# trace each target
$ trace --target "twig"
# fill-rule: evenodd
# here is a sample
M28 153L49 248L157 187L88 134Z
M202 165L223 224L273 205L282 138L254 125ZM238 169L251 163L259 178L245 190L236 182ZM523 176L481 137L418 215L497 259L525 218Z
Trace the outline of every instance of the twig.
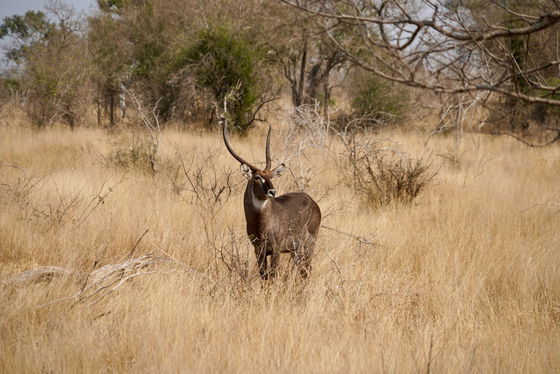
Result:
M101 195L105 183L103 183L101 188L97 194L93 197L88 205L84 210L80 216L78 217L77 222L72 228L74 230L76 229L87 220L92 213L102 204L105 202L105 198L111 193L113 192L115 187L122 183L126 175L125 173L119 181L112 186L108 188L107 192L105 194ZM91 207L94 201L96 201L95 205Z
M330 254L326 247L320 244L316 241L315 240L315 245L317 246L324 251L327 256L332 264L333 264L338 274L342 279L344 282L344 276L343 278L342 272L340 267L336 261Z
M134 245L132 249L128 255L127 257L130 258L132 258L132 256L137 247L146 234L149 232L149 228L144 231L144 232L139 238Z
M92 269L92 271L88 273L82 286L80 291L83 292L92 273L95 269L97 265L99 262L99 260L95 260Z
M558 132L555 137L551 140L545 143L540 144L536 144L528 141L520 136L517 135L512 133L503 131L495 132L487 132L488 134L493 135L506 135L514 138L524 144L530 147L539 148L548 146L560 140L560 131L556 130Z
M9 167L14 168L20 171L27 177L27 174L24 169L16 165L8 164L0 164L0 167Z
M182 267L185 272L187 272L195 274L204 278L214 284L216 284L216 281L215 281L210 277L208 275L190 268L188 267L182 262L176 259L153 242L149 242L157 249L168 257L168 258L172 260L171 262L176 264Z
M535 203L530 206L526 208L521 210L520 212L524 212L536 207L541 206L547 206L556 207L560 207L560 203Z
M370 245L374 246L375 242L372 240L365 237L356 235L351 233L349 233L330 227L323 225L320 226L324 228L352 238L356 240L362 245Z

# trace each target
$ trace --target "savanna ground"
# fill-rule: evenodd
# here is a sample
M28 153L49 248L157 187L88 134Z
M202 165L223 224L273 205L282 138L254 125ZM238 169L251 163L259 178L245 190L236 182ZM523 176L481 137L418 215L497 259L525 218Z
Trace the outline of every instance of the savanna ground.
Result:
M280 193L303 187L318 201L323 213L323 224L338 231L321 228L311 278L304 284L285 258L282 277L269 285L258 278L254 255L246 234L241 200L245 182L234 159L225 151L219 132L182 132L170 129L161 132L159 170L155 174L140 167L143 156L136 145L142 133L85 129L70 130L55 128L38 131L12 121L0 128L0 163L14 165L0 168L0 371L8 373L71 372L471 372L556 372L560 371L560 146L532 149L510 138L465 134L460 154L455 154L453 137L431 137L425 145L426 135L388 131L374 136L391 139L400 149L414 156L431 153L432 170L439 172L413 203L372 207L348 184L343 148L335 137L330 137L320 146L308 146L298 158L287 144L285 128L276 123L271 147L275 161L287 160L292 170L275 183ZM264 160L264 129L260 129L245 137L231 137L236 150L251 161ZM70 271L27 281L17 274L45 266L57 266ZM110 264L135 263L141 265L105 275L92 272Z

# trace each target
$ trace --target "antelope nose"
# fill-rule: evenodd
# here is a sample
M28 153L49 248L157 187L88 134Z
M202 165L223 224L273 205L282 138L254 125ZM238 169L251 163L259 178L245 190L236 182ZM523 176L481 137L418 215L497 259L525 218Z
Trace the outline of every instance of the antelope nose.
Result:
M272 198L274 198L276 194L276 190L274 189L269 189L267 193L268 196Z

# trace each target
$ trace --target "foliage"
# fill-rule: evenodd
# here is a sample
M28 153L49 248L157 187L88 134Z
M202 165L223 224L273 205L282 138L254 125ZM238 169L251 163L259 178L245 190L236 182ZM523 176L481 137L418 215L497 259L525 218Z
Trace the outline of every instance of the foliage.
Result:
M89 71L86 46L81 34L81 20L69 9L62 5L51 4L48 13L29 11L22 16L16 15L5 18L0 28L0 38L10 37L16 40L8 52L8 58L19 66L16 74L10 77L10 82L18 82L11 87L26 93L26 102L23 108L35 125L42 127L59 120L73 127L82 121L88 99L88 90ZM48 19L57 19L57 23Z
M19 79L11 77L7 78L5 78L1 79L1 86L3 90L6 90L12 93L19 91L21 88L21 83Z
M355 82L356 86L356 92L351 101L352 115L351 113L352 120L357 120L356 124L362 127L380 127L397 121L405 114L408 108L409 100L407 93L404 89L392 86L388 83L372 75L365 76L358 74Z
M240 35L225 28L216 28L200 32L197 43L184 51L184 64L193 64L197 82L201 86L210 88L218 102L222 102L230 92L235 91L236 99L228 108L232 120L241 131L245 131L250 124L250 117L260 95L259 88L256 78L256 66L261 56L259 49L253 47Z
M33 44L43 40L48 39L49 35L53 32L54 24L48 20L46 14L41 11L28 11L23 15L15 15L4 18L0 28L0 40L10 36L16 42L8 48L6 55L8 59L17 62L21 61Z
M22 40L30 39L37 35L46 36L52 27L52 23L48 21L44 12L40 11L27 11L23 16L19 15L14 15L9 17L5 17L0 27L0 39L9 35Z

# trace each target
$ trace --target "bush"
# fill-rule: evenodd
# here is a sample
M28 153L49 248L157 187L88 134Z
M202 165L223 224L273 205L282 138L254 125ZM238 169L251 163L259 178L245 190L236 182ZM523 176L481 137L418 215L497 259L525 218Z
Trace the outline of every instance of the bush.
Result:
M408 102L408 98L406 94L403 90L392 87L387 83L375 77L370 77L358 86L358 90L356 95L352 101L352 106L355 111L362 114L377 113L386 113L396 117L401 116L405 112Z
M118 167L125 169L135 169L148 172L154 172L154 163L158 162L157 157L153 152L151 145L147 142L140 139L134 139L130 144L116 147L112 150L107 159L109 163Z
M377 207L397 203L410 204L434 177L438 172L430 172L431 164L430 159L423 156L419 158L414 158L407 154L388 147L383 147L377 142L358 143L353 138L345 143L348 155L348 159L343 168L346 180L351 181L351 186L373 206Z
M346 128L381 128L393 124L399 120L408 111L409 100L407 92L403 89L393 86L379 78L361 73L356 75L353 86L354 93L350 100L351 111L337 120L339 127Z
M221 103L230 92L235 91L237 100L229 104L228 110L235 125L243 131L249 127L253 109L260 96L260 92L256 76L256 66L260 58L260 51L254 48L242 37L224 28L205 30L200 33L198 40L194 45L184 51L184 64L192 64L198 85L209 88L213 91L216 100Z

